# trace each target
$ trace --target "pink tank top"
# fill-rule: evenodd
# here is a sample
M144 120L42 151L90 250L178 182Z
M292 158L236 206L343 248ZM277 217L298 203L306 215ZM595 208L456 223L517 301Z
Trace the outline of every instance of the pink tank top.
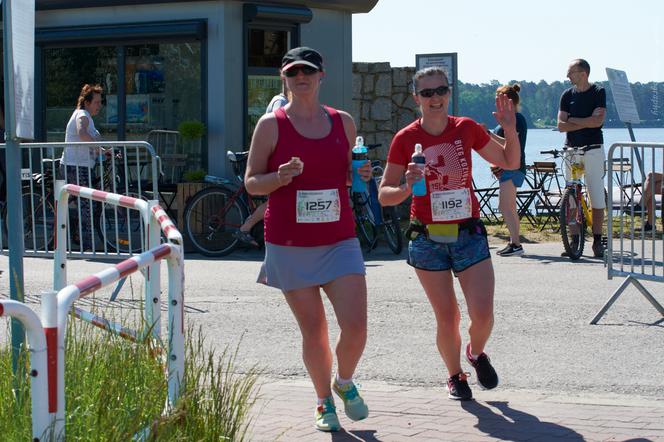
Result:
M288 246L314 246L329 245L355 236L355 227L350 205L346 181L349 168L349 145L339 113L330 107L323 107L331 118L332 126L330 133L321 139L311 139L298 134L282 107L274 112L278 125L278 140L273 152L268 160L268 172L276 172L280 164L287 163L293 157L299 157L304 165L302 174L295 177L290 184L279 188L269 195L268 204L264 219L265 240L272 244ZM338 191L340 214L338 221L322 222L297 222L297 211L298 191L306 191L323 190L334 193L334 188Z

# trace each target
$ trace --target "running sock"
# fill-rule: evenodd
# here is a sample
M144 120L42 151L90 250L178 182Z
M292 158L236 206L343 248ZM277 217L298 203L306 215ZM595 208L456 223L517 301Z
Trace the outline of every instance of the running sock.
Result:
M326 396L328 397L321 398L317 398L317 406L324 405L322 404L332 396Z
M352 377L348 379L344 379L340 377L338 373L337 372L335 379L336 377L336 381L339 385L343 385L348 384L352 382Z

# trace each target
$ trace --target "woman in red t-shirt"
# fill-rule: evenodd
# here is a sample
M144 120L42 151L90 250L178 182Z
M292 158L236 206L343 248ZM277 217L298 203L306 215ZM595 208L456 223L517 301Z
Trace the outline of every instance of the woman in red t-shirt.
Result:
M260 118L253 135L245 178L246 188L251 194L269 195L264 221L266 252L258 281L282 291L299 325L303 338L303 358L318 397L314 423L320 431L338 431L340 427L332 395L332 388L343 401L346 415L354 421L368 417L368 409L351 379L364 349L367 333L367 294L364 263L355 228L349 201L348 188L350 178L351 146L355 139L356 129L350 114L319 104L319 88L324 75L322 56L312 48L300 47L289 51L282 59L281 75L291 93L291 100L287 105ZM331 389L332 353L329 346L327 322L320 292L322 287L334 308L340 328L336 349L338 371ZM359 170L366 182L372 177L369 161Z
M505 169L519 168L520 150L514 107L508 98L501 94L496 97L496 118L505 131L505 140L503 144L489 137L485 129L469 118L448 116L450 88L446 73L440 68L427 68L417 72L413 78L413 96L420 109L421 117L397 133L392 142L379 192L379 199L383 205L397 205L412 195L415 181L425 180L426 195L412 197L410 237L408 263L413 267L434 310L437 322L437 346L449 373L447 384L450 399L460 400L473 398L460 362L461 340L459 328L460 314L453 286L453 272L458 277L468 308L470 319L470 341L465 349L467 358L476 371L479 384L488 390L498 385L498 378L484 350L493 326L494 275L484 227L479 219L479 206L472 187L472 149L489 162ZM425 160L424 168L410 160L416 144L421 144ZM400 183L405 174L405 184Z

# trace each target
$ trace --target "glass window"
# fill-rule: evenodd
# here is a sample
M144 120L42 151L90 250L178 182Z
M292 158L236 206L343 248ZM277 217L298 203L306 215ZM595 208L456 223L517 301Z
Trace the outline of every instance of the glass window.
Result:
M46 86L46 120L47 142L62 142L65 138L65 129L71 115L76 106L78 97L83 84L100 84L104 89L104 98L113 98L117 92L117 70L116 51L115 47L60 48L49 48L44 50L44 58ZM100 131L104 140L113 141L118 139L117 128L117 119L113 121L109 120L108 106L104 106L94 120L96 128Z
M248 62L247 85L247 145L248 145L258 120L264 113L266 108L273 96L281 92L281 81L279 75L279 70L281 66L281 59L290 47L289 43L294 33L290 30L267 29L249 28L248 33Z
M201 58L201 45L198 41L184 43L167 43L125 46L126 130L126 140L147 140L149 133L154 130L176 130L183 121L202 121ZM196 140L183 140L184 153L188 154L188 169L198 169L202 167L202 139Z
M249 66L254 67L280 67L281 59L288 49L289 32L280 30L250 29L248 39L249 61Z
M151 130L177 130L181 122L194 120L201 122L203 117L202 103L201 42L148 44L127 46L78 47L70 48L45 48L43 52L46 84L46 121L47 141L64 141L65 127L74 109L82 85L86 83L100 84L104 89L104 106L94 121L104 140L147 140ZM182 141L184 152L188 154L188 169L202 169L204 148L202 139ZM124 52L124 96L118 96L118 74L119 50ZM125 106L125 125L118 124L118 105L123 102Z

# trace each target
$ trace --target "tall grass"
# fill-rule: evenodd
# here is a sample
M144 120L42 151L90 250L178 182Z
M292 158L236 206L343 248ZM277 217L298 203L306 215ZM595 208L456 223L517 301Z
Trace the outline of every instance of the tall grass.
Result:
M162 415L167 395L166 364L160 357L155 358L154 348L144 343L135 344L78 321L70 321L67 340L66 359L66 436L68 441L128 441L141 434L154 441L245 441L250 422L249 411L254 404L258 395L257 380L260 370L253 368L242 374L234 373L234 364L239 349L223 351L220 355L208 347L200 330L194 331L189 329L186 335L186 371L181 397L169 414ZM31 439L30 395L27 374L18 378L16 393L11 368L11 349L7 347L0 349L0 427L3 441L25 441ZM22 364L27 370L28 362L23 358Z

